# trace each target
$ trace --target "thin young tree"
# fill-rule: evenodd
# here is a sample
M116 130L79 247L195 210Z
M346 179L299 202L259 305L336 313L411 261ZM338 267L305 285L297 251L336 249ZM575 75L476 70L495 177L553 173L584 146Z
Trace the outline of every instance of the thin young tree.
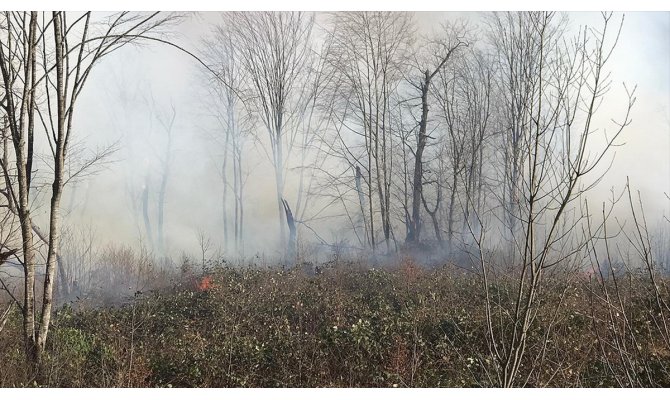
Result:
M621 26L611 35L612 13L604 13L602 29L584 29L576 38L565 39L565 21L553 12L523 12L495 16L502 21L515 21L519 23L497 25L503 29L499 36L513 37L519 35L534 44L532 52L514 55L531 59L514 59L525 67L517 78L530 84L514 101L518 110L523 110L523 134L519 136L518 161L523 168L518 172L518 198L514 212L518 220L518 229L513 236L513 247L518 261L508 275L512 277L513 292L509 303L495 301L495 284L502 284L491 256L485 249L486 229L476 230L468 223L469 230L479 249L476 259L479 266L482 291L486 297L485 305L489 354L496 383L504 387L523 386L542 364L543 356L551 344L547 340L531 345L530 337L532 326L542 323L540 304L547 274L561 267L571 258L586 248L589 240L576 229L586 217L579 207L583 194L597 183L606 169L603 164L622 131L630 122L630 112L634 102L634 92L628 92L628 102L612 133L606 134L595 123L598 107L611 87L610 80L605 68L617 43ZM544 337L548 338L553 328L550 321ZM477 215L479 223L484 224L481 215ZM514 124L508 129L518 129ZM556 306L562 307L562 299Z

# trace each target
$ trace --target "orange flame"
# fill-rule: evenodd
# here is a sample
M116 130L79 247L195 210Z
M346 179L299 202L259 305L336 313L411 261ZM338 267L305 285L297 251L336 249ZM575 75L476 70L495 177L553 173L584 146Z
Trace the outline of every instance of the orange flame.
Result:
M211 289L214 287L211 276L204 276L197 285L198 292L199 291L206 291Z

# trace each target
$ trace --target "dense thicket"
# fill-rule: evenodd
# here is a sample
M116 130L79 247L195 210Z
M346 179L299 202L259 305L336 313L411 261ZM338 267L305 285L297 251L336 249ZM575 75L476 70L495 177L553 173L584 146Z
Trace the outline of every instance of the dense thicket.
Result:
M393 268L369 270L367 265L331 264L318 276L272 268L246 268L216 267L207 271L212 280L203 288L201 272L196 274L197 280L173 274L173 282L155 292L137 293L127 304L104 308L94 307L85 299L60 309L54 318L41 385L56 387L348 387L486 387L498 385L486 341L485 299L475 276L451 265L428 271L410 262L400 262ZM624 300L625 312L610 320L609 308L594 299L604 294L602 288L585 276L569 281L557 276L547 284L538 318L528 334L528 349L539 351L519 368L527 386L572 387L669 386L670 351L655 326L645 281L635 277L621 286L619 294ZM30 386L34 384L17 343L20 339L20 317L14 312L0 337L0 386ZM503 281L496 286L496 302L510 305L515 288L514 281ZM629 323L632 336L618 329ZM617 341L626 348L623 352L612 344Z

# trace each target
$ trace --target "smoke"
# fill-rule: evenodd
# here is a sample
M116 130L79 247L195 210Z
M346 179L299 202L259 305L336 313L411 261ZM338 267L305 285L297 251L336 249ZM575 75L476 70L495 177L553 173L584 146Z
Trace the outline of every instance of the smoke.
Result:
M221 151L210 139L218 128L209 115L206 82L198 62L169 46L148 43L141 46L124 48L106 58L94 71L81 97L76 115L75 134L84 149L95 149L117 143L118 148L104 168L95 175L68 184L63 201L67 226L89 226L95 230L99 247L111 243L136 247L142 245L151 248L143 221L142 194L145 184L149 185L148 214L152 227L156 227L158 217L157 202L162 157L165 157L166 136L159 123L160 113L174 107L175 113L173 152L165 208L166 254L177 258L183 251L194 255L199 252L198 233L202 232L212 240L211 254L224 254L222 209ZM626 146L618 147L609 172L588 198L595 205L609 199L611 187L621 190L628 175L633 186L640 189L650 219L657 220L669 211L670 203L662 194L670 192L670 82L667 72L670 68L670 18L668 13L630 13L626 17L619 44L610 65L614 84L600 114L599 123L612 129L611 118L617 120L625 104L624 81L630 90L637 84L637 102L633 111L633 123L625 130L621 141ZM257 254L270 258L281 256L276 199L271 163L258 140L249 140L245 148L244 171L248 175L245 188L245 256L251 257ZM218 13L202 13L188 19L178 26L175 41L186 49L198 49L219 19ZM353 243L344 233L348 224L341 218L326 218L301 231L306 242ZM464 18L481 25L481 15L477 13L416 13L415 19L422 33L431 32L445 19ZM573 29L586 22L596 23L598 15L591 13L570 13ZM286 193L290 202L294 202L298 185L296 171L292 170L287 178ZM310 207L318 208L329 203L317 196ZM45 222L46 207L36 214L37 222ZM325 20L320 14L316 21L321 24ZM341 215L334 210L328 214ZM332 247L321 247L332 252Z

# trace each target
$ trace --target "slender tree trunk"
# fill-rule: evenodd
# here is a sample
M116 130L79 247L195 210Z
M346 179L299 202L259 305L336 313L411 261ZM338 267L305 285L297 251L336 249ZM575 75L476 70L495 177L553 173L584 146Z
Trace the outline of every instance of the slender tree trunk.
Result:
M56 143L54 162L54 179L52 185L52 194L50 206L50 212L49 239L45 273L40 326L37 342L35 358L38 366L45 348L47 337L49 331L53 299L54 280L57 267L57 255L60 243L60 204L62 195L65 153L67 135L66 122L66 95L64 63L64 51L62 21L62 13L53 12L53 23L55 43L57 108Z
M30 210L25 206L28 202L26 193L22 186L27 185L25 174L20 171L26 171L22 168L18 171L19 191L19 202L21 203L19 207L19 218L21 226L24 274L23 330L26 355L31 362L35 361L34 357L36 345L35 318L35 258Z
M235 128L232 126L232 119L234 116L233 106L233 101L229 96L228 103L228 122L226 130L224 145L224 151L222 167L222 180L223 184L222 205L224 236L224 251L227 251L230 242L229 237L229 222L227 206L228 202L228 185L227 163L229 155L229 143L231 135L236 133L231 131Z
M287 265L291 265L295 264L296 260L296 242L297 232L294 218L288 202L282 198L282 203L284 208L286 219L287 225L289 229L289 238L287 248Z
M235 196L235 247L238 255L242 255L244 243L243 239L244 229L243 231L244 219L243 189L244 187L242 177L242 148L236 147L236 156L234 159L235 188L234 186ZM239 141L236 146L240 146Z
M412 214L409 232L406 241L410 243L416 244L420 241L421 225L421 208L423 189L423 155L427 142L428 137L427 132L427 124L429 108L428 101L428 96L432 79L446 64L453 52L463 45L467 46L467 44L459 40L456 44L449 48L446 54L442 57L440 62L432 72L428 69L424 70L424 75L420 86L422 110L417 141L417 147L415 153L415 160L413 181Z
M441 199L442 201L441 189L438 182L436 205L432 211L422 195L422 200L424 207L426 211L430 216L432 221L435 233L436 239L441 245L443 241L439 226L439 222L437 216L440 209Z
M14 103L15 95L8 92L3 103L14 147L16 158L16 178L18 182L18 205L11 199L10 204L14 205L19 218L21 229L24 277L23 336L26 356L29 362L35 362L38 353L37 338L35 326L35 255L29 199L29 191L31 170L27 168L32 164L32 147L26 145L26 136L31 141L33 136L32 125L35 109L35 101L33 91L36 63L36 40L37 12L31 12L30 17L28 38L23 47L25 57L22 95L20 108ZM7 36L7 43L3 43L0 47L0 65L5 89L12 88L17 77L10 69L9 60L13 59L13 52L12 34ZM9 179L8 172L5 167L5 179Z
M368 133L366 136L368 159L368 168L367 173L368 202L370 225L370 244L374 255L376 251L376 245L374 223L373 189L372 176L372 160L373 156L372 145L372 141L371 126L367 126ZM369 121L369 115L368 118Z
M377 153L375 150L376 142L376 138L373 133L372 116L372 93L370 84L368 81L367 110L364 103L363 117L364 131L366 142L366 148L368 163L367 178L368 202L370 225L370 242L373 254L376 254L376 243L374 223L375 217L373 201L374 186L373 185L373 159L376 159Z
M228 192L228 184L226 164L227 164L227 156L224 155L224 160L221 167L223 189L222 194L222 213L223 223L224 245L224 251L228 251L229 239L229 226L227 206ZM235 236L236 238L237 231L235 225ZM235 179L236 184L236 176Z
M158 241L159 251L161 254L165 254L164 222L164 215L167 187L170 171L170 157L172 142L172 135L170 131L168 135L167 151L166 152L161 181L158 198Z
M3 177L5 182L5 186L7 189L11 188L12 183L8 172L10 164L9 157L9 136L10 136L8 120L6 114L3 118L3 128L2 132L3 150L2 167L3 173ZM6 198L7 198L7 206L10 211L16 212L14 201L14 199L8 191Z
M278 204L279 219L280 225L280 245L285 245L286 241L286 226L284 220L285 216L284 214L283 195L283 191L282 162L278 160L279 166L275 170L276 195Z
M453 243L454 229L454 220L455 200L457 188L457 175L455 171L452 180L452 186L451 190L448 217L447 224L448 246L450 253L452 248Z
M439 226L439 222L435 211L430 214L432 220L435 233L438 243L442 244L443 240Z
M427 69L421 87L422 112L419 127L417 146L415 154L414 172L413 179L412 212L412 216L407 241L414 244L418 243L420 239L421 225L420 210L423 185L423 152L425 148L427 139L426 135L428 112L428 93L430 84L431 76Z
M282 134L281 113L275 125L274 150L274 162L275 174L276 194L278 209L278 216L280 232L280 246L286 246L286 230L284 222L283 185L283 170L284 166L282 142Z
M145 227L145 231L147 236L147 240L149 243L149 247L152 248L154 244L152 231L149 214L149 187L150 181L148 173L145 177L145 182L142 194L142 202L143 218Z
M361 182L362 180L362 176L361 171L359 166L356 166L355 171L356 171L355 180L355 184L358 196L359 204L361 212L361 216L363 223L365 235L367 240L369 241L369 234L368 230L366 217L365 212L365 196L363 191Z

